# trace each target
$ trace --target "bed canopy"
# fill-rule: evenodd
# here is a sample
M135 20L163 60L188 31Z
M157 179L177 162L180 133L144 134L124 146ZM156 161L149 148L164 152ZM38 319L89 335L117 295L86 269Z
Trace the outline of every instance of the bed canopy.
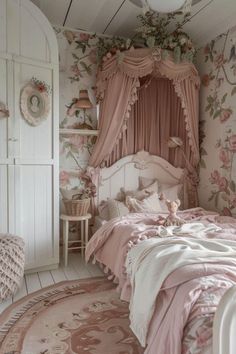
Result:
M145 150L164 158L177 167L183 167L185 172L183 177L184 193L184 207L194 207L198 205L197 190L198 179L197 170L199 159L198 125L199 93L199 77L196 69L192 63L187 62L175 63L170 55L164 60L160 48L146 49L133 49L112 57L104 62L97 75L97 97L100 102L99 125L99 135L89 162L90 166L94 167L109 166L122 157L135 153L140 150ZM167 142L170 136L179 136L183 141L183 152L178 149L169 149Z

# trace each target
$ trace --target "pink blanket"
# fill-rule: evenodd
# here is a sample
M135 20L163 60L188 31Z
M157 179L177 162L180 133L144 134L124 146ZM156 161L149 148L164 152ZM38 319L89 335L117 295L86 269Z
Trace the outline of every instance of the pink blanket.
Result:
M236 265L221 264L220 259L218 264L197 264L176 269L164 282L156 300L156 309L149 330L145 354L200 354L210 353L212 334L212 323L215 310L224 292L236 282ZM124 270L124 264L128 250L136 244L155 235L158 226L159 214L132 214L120 219L114 219L97 231L87 246L86 255L87 261L92 255L99 262L106 266L106 270L118 281L122 299L129 300L131 292L129 280ZM236 240L236 220L231 218L224 218L215 213L210 213L198 208L190 211L181 212L179 216L190 221L200 221L204 223L214 223L223 229L215 234L211 232L204 237L208 238L227 239Z

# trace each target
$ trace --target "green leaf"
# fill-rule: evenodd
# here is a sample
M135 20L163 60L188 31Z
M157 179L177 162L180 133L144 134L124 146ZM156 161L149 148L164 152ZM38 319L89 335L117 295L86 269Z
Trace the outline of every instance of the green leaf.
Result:
M208 199L209 202L213 200L214 198L214 194L212 194Z
M214 101L214 100L212 96L208 96L207 99L207 100L209 103L213 103Z
M234 96L232 95L236 94L236 88L235 86L231 92L231 96Z
M215 207L218 207L219 197L219 193L218 191L215 195Z
M232 180L231 179L229 186L231 190L231 191L235 193L236 191L236 183Z
M220 116L221 112L221 108L220 110L218 110L214 113L213 118L214 119Z
M205 112L209 111L211 107L211 106L212 105L208 104L205 109Z
M117 60L118 64L121 64L122 63L125 56L126 55L122 52L121 51L118 55Z
M221 197L224 201L228 201L228 197L226 193L222 192L224 193L221 193Z
M177 64L178 63L180 62L181 54L181 48L178 46L174 48L174 60Z
M200 151L201 156L207 156L208 154L204 148L202 147L201 146Z
M202 168L206 168L206 164L204 160L202 158L200 161L200 167Z
M79 60L79 57L74 53L72 53L72 57L77 60Z
M225 101L227 97L227 93L225 93L221 100L221 104L223 104Z
M149 37L148 37L146 41L147 45L149 48L153 48L155 44L155 37L153 36Z

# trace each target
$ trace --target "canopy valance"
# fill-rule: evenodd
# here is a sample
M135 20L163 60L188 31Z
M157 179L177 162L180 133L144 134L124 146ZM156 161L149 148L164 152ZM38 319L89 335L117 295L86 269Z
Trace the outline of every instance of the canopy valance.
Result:
M141 77L167 78L173 86L174 92L178 98L181 108L181 112L175 117L184 121L188 142L185 146L185 152L193 169L187 176L192 180L191 185L196 184L197 177L193 175L199 161L198 123L199 93L199 88L200 82L197 70L193 64L188 62L183 62L176 64L171 57L163 59L160 48L147 49L145 48L126 51L105 61L97 76L97 97L100 102L99 127L99 134L90 161L90 166L97 167L106 164L111 164L128 153L127 148L127 127L132 107L141 95L139 95ZM166 109L162 110L158 107L158 114L162 116L165 125L165 116ZM167 105L167 100L163 99L159 102L159 106ZM176 99L173 99L171 104L176 104ZM154 104L152 96L152 101L149 102L150 105ZM174 118L172 113L170 120Z

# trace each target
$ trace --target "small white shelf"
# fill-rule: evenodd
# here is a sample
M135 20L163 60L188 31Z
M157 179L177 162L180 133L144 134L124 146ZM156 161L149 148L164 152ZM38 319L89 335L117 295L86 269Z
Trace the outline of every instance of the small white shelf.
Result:
M61 128L63 129L59 129L59 131L61 135L72 134L76 134L88 136L97 136L98 134L98 130L80 129L71 129Z

